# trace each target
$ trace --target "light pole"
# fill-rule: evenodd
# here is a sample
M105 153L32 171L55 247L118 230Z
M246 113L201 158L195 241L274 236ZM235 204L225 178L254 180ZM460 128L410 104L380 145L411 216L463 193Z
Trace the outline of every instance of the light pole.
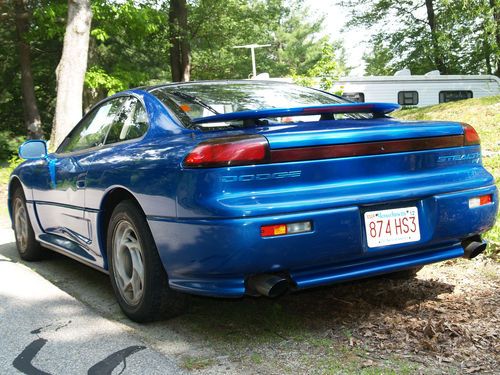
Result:
M262 45L254 44L251 44L247 45L235 46L232 48L248 48L251 50L252 64L253 77L257 76L256 69L255 52L255 48L269 47L271 44Z

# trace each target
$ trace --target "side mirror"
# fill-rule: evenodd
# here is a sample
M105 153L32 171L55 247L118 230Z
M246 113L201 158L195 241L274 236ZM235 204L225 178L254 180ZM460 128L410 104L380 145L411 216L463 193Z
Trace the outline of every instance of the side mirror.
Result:
M45 141L41 140L28 140L22 144L19 148L19 156L24 159L36 159L45 158L47 155L47 146Z

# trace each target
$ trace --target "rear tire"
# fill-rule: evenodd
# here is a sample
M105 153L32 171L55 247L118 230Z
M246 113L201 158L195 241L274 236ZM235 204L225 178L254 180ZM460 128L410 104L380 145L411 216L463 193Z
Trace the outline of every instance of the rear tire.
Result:
M44 252L40 244L36 239L31 223L27 209L25 197L21 188L17 188L14 192L12 200L12 213L14 228L17 250L22 260L29 261L35 261L43 258Z
M138 322L147 322L170 317L180 314L185 308L185 295L174 291L168 286L168 278L161 261L155 243L143 214L132 201L128 200L118 204L112 213L107 232L107 252L110 276L112 285L119 304L124 313L132 320Z
M395 272L384 275L384 277L397 280L407 280L415 278L417 276L417 272L418 272L425 266L421 266L413 268L412 268Z

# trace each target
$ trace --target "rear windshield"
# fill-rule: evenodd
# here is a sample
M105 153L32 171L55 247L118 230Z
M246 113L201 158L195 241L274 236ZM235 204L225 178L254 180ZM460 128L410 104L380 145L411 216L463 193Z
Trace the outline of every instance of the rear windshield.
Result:
M191 127L191 119L219 114L251 110L300 107L336 103L346 103L350 101L328 93L296 85L283 83L250 81L246 82L212 82L172 85L156 88L150 91L179 117L186 126ZM317 121L321 119L321 115L297 116L265 119L266 123L274 123L309 121ZM243 121L232 121L230 122L205 124L200 127L244 126ZM366 118L366 115L353 114L345 115L335 115L335 119L346 118Z

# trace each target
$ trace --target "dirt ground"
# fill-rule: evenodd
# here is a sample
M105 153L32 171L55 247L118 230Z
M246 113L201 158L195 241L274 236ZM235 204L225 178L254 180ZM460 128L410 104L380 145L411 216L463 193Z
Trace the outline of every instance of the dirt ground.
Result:
M230 355L232 361L239 362L241 371L250 368L259 373L375 373L427 373L497 373L500 359L500 315L499 264L480 256L474 261L457 260L426 267L413 280L372 279L289 295L277 300L247 299L237 302L200 299L191 316L179 319L184 331L188 326L217 352ZM212 356L199 359L198 368L209 368L216 364Z

